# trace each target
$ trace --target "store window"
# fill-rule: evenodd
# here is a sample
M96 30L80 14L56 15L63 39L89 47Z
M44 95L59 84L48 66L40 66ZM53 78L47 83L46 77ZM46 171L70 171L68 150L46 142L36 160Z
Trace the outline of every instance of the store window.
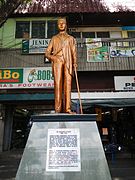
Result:
M45 21L32 21L32 38L45 38Z
M127 34L128 34L128 38L132 38L130 39L135 38L135 31L128 31ZM129 46L132 47L134 47L135 46L135 42L131 42L133 41L129 42Z
M110 33L108 32L80 32L82 31L78 32L73 32L75 31L71 32L73 31L69 32L70 34L76 38L110 38Z
M28 37L29 37L30 27L30 22L26 21L25 23L25 21L21 22L17 21L19 22L16 22L16 27L15 38L23 38L27 36Z
M81 32L69 32L69 34L73 36L75 38L81 38Z
M55 21L48 21L47 24L47 37L50 38L58 33L57 23L56 19Z
M16 27L15 38L26 38L24 37L31 38L50 38L54 35L58 33L57 22L57 20L47 20L45 21L25 21L27 22L22 21L16 22Z
M97 36L97 38L110 38L110 33L108 32L96 32Z
M128 37L131 38L135 38L135 31L128 31L127 34L128 32Z
M97 38L110 38L110 33L108 32L96 32ZM102 40L102 46L110 46L110 42L107 42Z
M85 38L95 38L95 32L82 32L82 37Z

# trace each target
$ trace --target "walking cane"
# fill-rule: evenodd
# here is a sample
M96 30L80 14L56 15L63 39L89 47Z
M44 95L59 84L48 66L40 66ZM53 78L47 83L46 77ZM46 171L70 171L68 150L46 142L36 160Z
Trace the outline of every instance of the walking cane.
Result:
M75 74L77 87L78 94L80 106L80 110L81 114L83 114L82 105L81 99L80 96L80 92L78 80L77 71L76 67L74 68L75 70Z

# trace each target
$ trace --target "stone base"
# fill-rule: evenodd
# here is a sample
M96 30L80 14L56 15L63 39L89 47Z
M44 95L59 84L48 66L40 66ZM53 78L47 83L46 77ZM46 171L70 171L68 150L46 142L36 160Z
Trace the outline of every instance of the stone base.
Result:
M95 119L97 117L94 115L78 115L56 114L50 114L44 115L32 116L33 124L29 136L19 168L16 176L16 180L53 180L111 180L110 174L100 137Z

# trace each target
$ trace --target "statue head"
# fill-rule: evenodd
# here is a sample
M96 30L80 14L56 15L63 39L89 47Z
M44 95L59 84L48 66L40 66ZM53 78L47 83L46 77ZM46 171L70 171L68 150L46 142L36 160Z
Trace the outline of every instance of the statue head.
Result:
M66 18L62 17L63 18L59 18L58 21L58 28L60 32L63 32L67 30L67 23Z

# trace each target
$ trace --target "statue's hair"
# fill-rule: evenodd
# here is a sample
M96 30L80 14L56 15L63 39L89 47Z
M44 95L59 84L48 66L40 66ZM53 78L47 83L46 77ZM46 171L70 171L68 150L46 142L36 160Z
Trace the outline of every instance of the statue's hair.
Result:
M59 17L58 20L59 23L59 20L64 20L67 24L67 21L65 17Z

